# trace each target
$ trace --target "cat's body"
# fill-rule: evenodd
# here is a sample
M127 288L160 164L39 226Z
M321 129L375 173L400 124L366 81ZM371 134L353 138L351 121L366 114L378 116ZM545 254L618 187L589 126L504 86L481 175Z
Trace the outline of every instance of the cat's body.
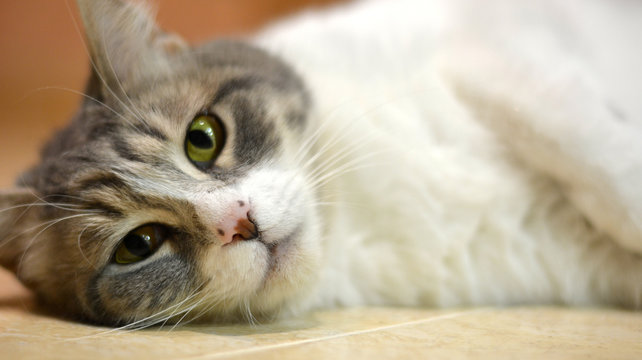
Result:
M624 31L632 31L633 19L610 32L595 27L596 18L621 19L623 8L610 9L605 3L539 2L535 4L508 2L409 2L382 2L354 5L319 16L302 17L268 31L260 40L292 63L310 85L318 109L312 119L324 124L320 144L335 143L329 154L339 157L347 149L357 148L342 161L364 166L330 180L327 190L334 204L323 208L326 225L324 277L318 297L323 305L391 304L445 306L480 304L553 303L583 304L622 303L639 306L642 299L642 279L640 217L642 213L641 167L642 151L641 103L629 97L641 84L624 78L613 67L623 61L622 46L634 46ZM625 122L609 112L613 101L629 115ZM587 224L586 215L611 231L608 235ZM640 53L632 49L626 54L641 61ZM337 128L350 134L337 140ZM622 234L627 227L637 228L627 235ZM590 159L598 153L604 158Z
M636 308L642 303L642 120L634 86L623 85L608 58L588 55L605 49L594 28L565 16L584 8L588 19L606 8L612 18L622 19L623 9L595 1L584 7L554 1L528 5L501 1L481 8L471 2L379 1L356 3L324 13L304 15L267 30L255 39L256 44L285 59L304 82L278 60L242 44L217 42L191 51L177 39L158 33L143 13L112 0L101 6L80 1L99 78L94 76L88 92L110 107L87 100L73 124L48 146L41 164L21 182L45 199L65 204L4 211L2 264L17 268L18 276L51 304L96 321L111 323L174 321L196 317L211 319L300 312L315 307L364 304L424 306L499 305L532 303L613 304ZM202 111L220 116L227 138L219 156L206 169L190 158L185 130ZM163 224L164 243L146 258L126 265L113 262L127 233L145 224ZM33 195L23 191L3 199L5 205L33 201ZM29 226L76 213L78 217L50 223L29 230ZM59 249L71 259L52 257ZM617 29L604 36L619 37Z

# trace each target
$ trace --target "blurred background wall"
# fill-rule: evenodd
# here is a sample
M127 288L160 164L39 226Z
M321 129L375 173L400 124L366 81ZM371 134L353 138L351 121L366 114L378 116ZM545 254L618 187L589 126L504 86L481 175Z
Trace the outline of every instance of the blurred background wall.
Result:
M18 174L36 162L40 148L55 130L66 124L81 98L72 91L82 91L89 70L86 50L83 45L82 38L75 25L79 20L74 0L33 0L17 1L1 0L0 5L0 189L11 186ZM309 7L324 7L343 0L152 0L158 11L158 20L163 28L180 34L193 43L217 36L230 36L247 34L259 29L267 23Z

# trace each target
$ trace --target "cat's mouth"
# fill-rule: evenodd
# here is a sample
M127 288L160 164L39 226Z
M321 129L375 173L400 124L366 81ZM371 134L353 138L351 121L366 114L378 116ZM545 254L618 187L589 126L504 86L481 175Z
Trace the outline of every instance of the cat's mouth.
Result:
M282 237L278 237L271 236L270 231L258 231L257 237L247 240L235 240L222 246L224 247L235 247L239 245L251 243L262 246L267 250L267 260L263 276L263 287L273 279L280 278L286 275L288 271L292 271L292 259L296 258L297 239L300 237L303 230L303 225L299 224L288 234Z
M272 274L280 271L280 270L285 263L292 250L295 243L295 239L299 237L302 227L300 224L291 233L276 241L266 242L263 236L259 236L257 240L264 244L268 251L269 257L269 264L266 273L266 277L268 277Z

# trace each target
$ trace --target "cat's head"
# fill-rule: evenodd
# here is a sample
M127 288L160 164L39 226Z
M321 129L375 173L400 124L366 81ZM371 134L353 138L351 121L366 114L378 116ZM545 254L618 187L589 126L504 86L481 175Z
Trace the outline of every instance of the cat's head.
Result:
M69 126L58 133L43 151L41 162L19 180L19 188L0 194L0 261L50 305L71 314L107 324L144 323L194 317L230 319L249 315L269 315L292 306L308 292L318 274L320 242L313 183L304 172L301 159L309 102L302 81L280 60L246 44L224 41L193 47L159 29L144 7L119 0L97 1L79 0L94 71L87 87L88 95Z

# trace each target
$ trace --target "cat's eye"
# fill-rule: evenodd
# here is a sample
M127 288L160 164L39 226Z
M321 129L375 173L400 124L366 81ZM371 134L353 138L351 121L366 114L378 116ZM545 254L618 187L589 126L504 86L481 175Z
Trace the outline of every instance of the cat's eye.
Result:
M142 260L153 254L161 245L166 235L166 229L160 225L152 224L148 224L137 228L129 233L122 239L114 255L114 262L120 264L131 264Z
M199 115L190 123L185 141L185 150L188 157L196 166L202 169L209 167L220 153L223 147L225 140L225 133L221 122L218 117L209 115Z

